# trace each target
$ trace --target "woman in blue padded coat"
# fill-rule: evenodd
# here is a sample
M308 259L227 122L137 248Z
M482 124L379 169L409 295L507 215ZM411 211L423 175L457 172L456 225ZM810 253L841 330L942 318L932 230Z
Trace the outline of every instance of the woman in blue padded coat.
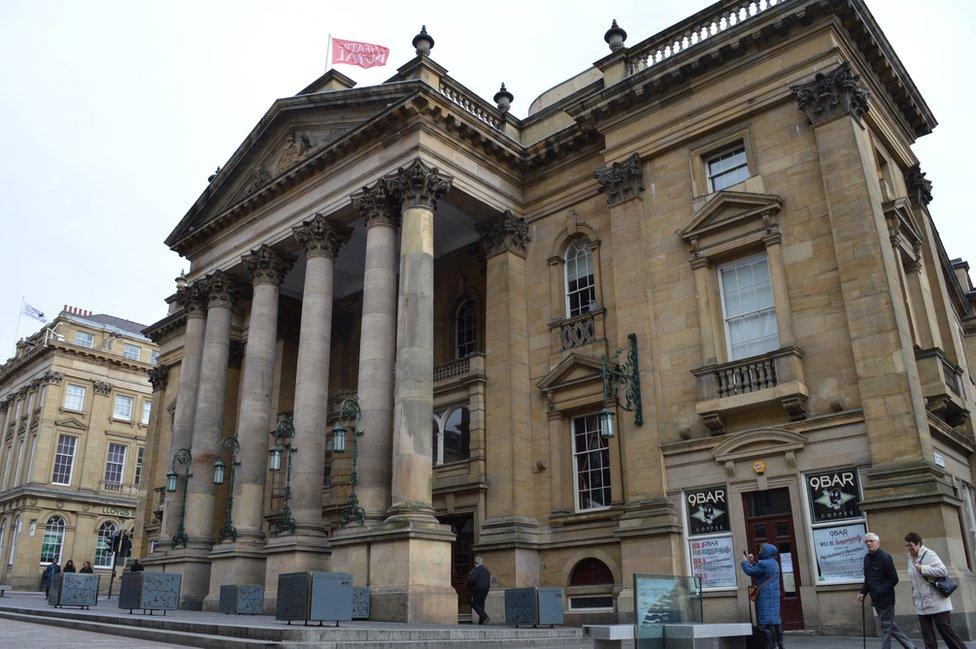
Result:
M746 575L755 578L755 583L759 590L758 599L756 604L758 621L758 625L766 629L769 649L784 649L782 626L780 612L780 596L779 565L775 557L777 550L773 544L763 543L760 547L758 559L750 553L742 562L741 566Z

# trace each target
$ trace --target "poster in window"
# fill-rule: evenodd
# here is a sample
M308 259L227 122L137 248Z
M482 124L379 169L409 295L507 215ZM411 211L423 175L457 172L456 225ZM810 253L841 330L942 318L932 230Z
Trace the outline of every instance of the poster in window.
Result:
M686 492L688 536L730 532L729 510L727 498L727 488L723 486L711 487Z
M864 577L863 568L864 556L867 550L864 544L865 526L862 522L856 524L814 529L813 534L820 582L847 582L862 581Z
M839 469L806 475L806 479L812 522L814 524L843 520L863 518L859 506L860 494L858 474L855 468Z
M702 539L694 539L689 541L691 568L692 575L702 579L702 589L725 588L733 588L737 587L736 576L736 563L734 555L733 540L731 536L718 537Z

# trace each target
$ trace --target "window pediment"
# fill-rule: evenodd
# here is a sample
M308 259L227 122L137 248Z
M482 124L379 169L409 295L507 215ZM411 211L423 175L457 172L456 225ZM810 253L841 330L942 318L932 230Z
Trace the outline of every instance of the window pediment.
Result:
M795 432L783 429L773 428L762 428L733 434L711 450L715 460L722 463L771 455L780 455L804 449L806 440L803 436Z
M546 394L549 411L558 411L569 410L602 401L602 380L600 372L602 366L599 360L574 353L567 356L546 375L537 382L537 387Z
M55 422L56 426L61 428L75 430L84 431L88 429L82 422L74 418L65 418Z
M712 196L677 233L685 241L691 246L693 258L710 258L752 244L758 243L770 235L779 235L778 216L783 204L782 198L775 195L735 191L719 191Z
M909 255L917 256L917 251L922 242L921 230L910 203L906 197L893 199L882 205L892 242L902 246Z

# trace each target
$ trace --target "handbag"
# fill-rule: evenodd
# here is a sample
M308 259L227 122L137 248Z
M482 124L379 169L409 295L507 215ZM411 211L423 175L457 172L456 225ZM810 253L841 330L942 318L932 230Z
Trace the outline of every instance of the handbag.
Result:
M942 595L947 598L951 596L953 592L957 589L958 585L947 576L945 576L934 580L925 579ZM922 555L921 560L927 552Z
M757 602L760 590L768 584L776 575L775 573L768 578L758 587L754 585L749 585L747 589L748 597L751 602Z

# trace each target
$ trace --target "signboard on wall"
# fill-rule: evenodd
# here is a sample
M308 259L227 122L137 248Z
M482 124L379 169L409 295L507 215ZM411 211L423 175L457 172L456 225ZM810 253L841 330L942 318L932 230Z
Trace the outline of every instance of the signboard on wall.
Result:
M685 492L687 516L687 524L688 536L729 532L730 526L727 487L723 485Z
M864 543L865 523L854 524L823 528L813 530L814 543L820 582L849 582L862 581L864 577L863 568L864 555L867 551Z
M733 540L731 536L722 536L711 538L689 540L689 551L692 575L702 579L702 589L723 588L733 588L737 587L736 576L736 564L733 547Z
M811 514L811 524L827 523L834 521L863 518L859 508L860 492L857 468L848 468L837 470L820 472L806 475L806 482Z

